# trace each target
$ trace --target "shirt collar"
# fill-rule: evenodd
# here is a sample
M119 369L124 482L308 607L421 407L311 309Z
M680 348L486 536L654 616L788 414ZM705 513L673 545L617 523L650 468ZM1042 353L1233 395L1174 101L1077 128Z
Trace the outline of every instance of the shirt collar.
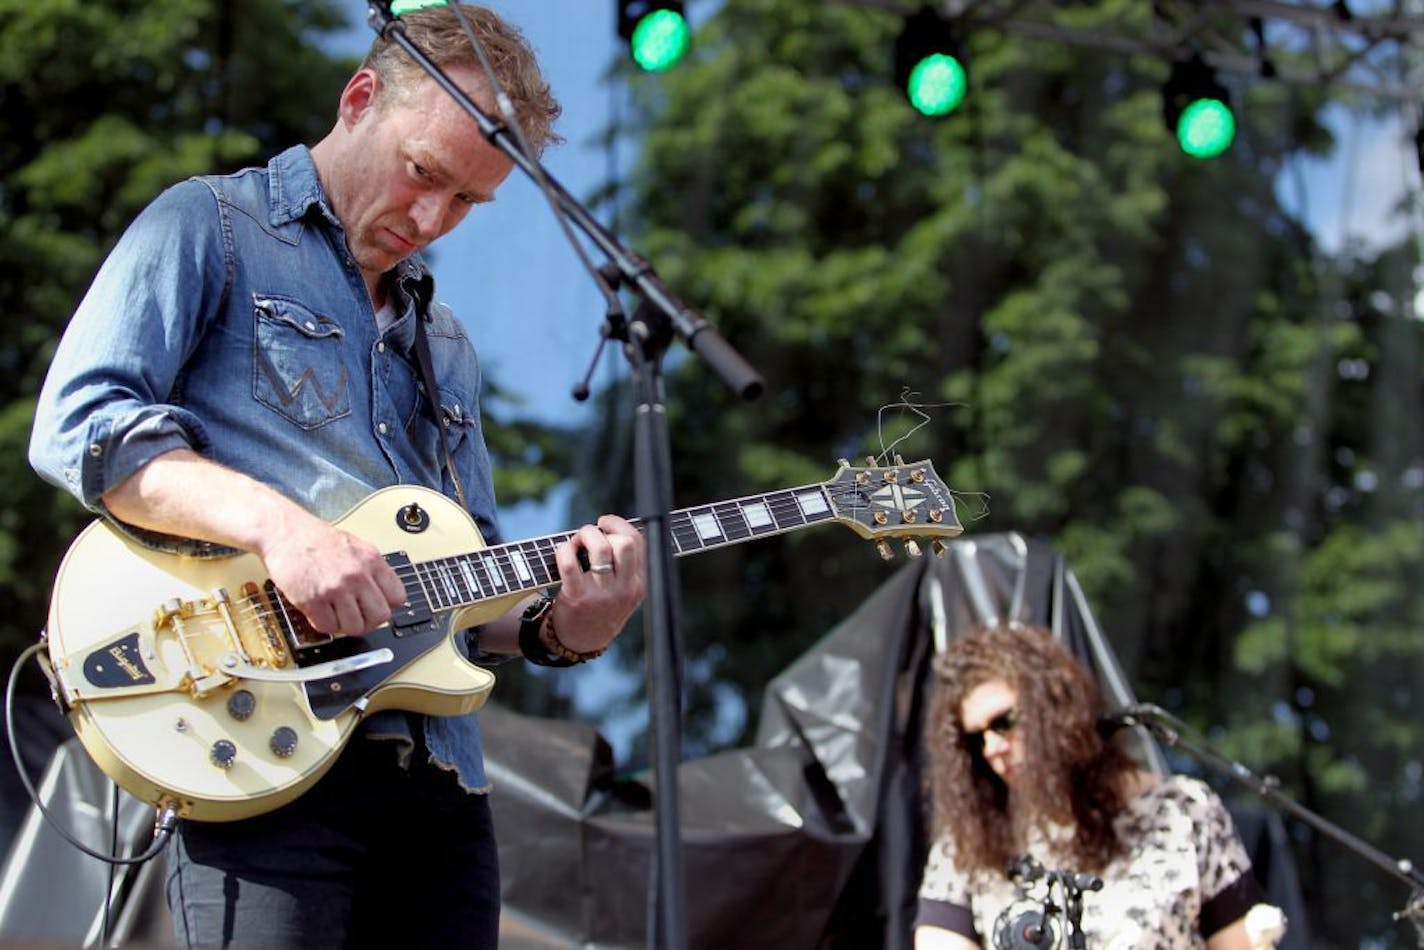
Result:
M317 206L326 218L339 226L339 222L329 204L310 153L305 145L296 145L274 156L268 163L269 181L269 223L275 227L294 222L305 216L311 207Z

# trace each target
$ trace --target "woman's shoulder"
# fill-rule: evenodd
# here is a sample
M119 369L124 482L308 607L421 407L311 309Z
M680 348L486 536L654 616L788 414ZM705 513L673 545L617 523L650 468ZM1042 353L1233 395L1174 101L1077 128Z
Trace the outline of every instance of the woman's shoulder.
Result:
M1149 772L1141 771L1134 774L1127 798L1134 810L1152 812L1173 809L1195 814L1224 808L1221 799L1211 787L1201 780L1188 775L1174 774L1159 776Z

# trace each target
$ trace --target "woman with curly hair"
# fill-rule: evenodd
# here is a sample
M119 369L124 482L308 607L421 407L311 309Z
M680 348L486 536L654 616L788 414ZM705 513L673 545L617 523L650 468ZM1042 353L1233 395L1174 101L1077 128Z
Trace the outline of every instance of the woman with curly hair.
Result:
M935 834L921 886L915 936L916 950L989 946L1016 947L1050 946L1070 932L1079 932L1078 947L1162 947L1250 948L1260 941L1247 929L1246 914L1264 898L1223 803L1204 783L1182 776L1160 778L1138 766L1102 728L1103 700L1091 675L1047 630L1011 624L979 631L955 641L934 664L936 684L926 731L930 760L931 817ZM1070 925L1068 917L1081 917L1081 931Z

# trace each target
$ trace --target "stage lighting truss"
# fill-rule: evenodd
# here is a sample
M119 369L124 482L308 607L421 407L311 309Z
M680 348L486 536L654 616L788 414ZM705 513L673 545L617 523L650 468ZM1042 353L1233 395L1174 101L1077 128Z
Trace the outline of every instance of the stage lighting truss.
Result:
M1398 0L1314 2L1302 0L1153 0L1153 16L1144 27L1127 23L1082 29L1071 26L1061 4L1040 0L941 0L932 7L943 19L953 23L961 39L980 30L994 30L1127 55L1149 54L1173 63L1195 51L1216 73L1243 75L1302 85L1324 86L1418 106L1424 105L1424 16L1416 12L1420 4ZM834 0L842 4L914 16L923 5L912 0Z

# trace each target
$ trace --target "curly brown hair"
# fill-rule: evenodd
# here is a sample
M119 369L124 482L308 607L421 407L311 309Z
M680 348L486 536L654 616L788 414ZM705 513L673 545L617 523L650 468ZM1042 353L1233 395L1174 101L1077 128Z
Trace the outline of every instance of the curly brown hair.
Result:
M541 154L547 145L562 142L552 125L562 111L540 69L535 54L522 33L488 8L467 4L459 4L485 51L491 68L510 99L516 117L535 157ZM458 16L446 4L414 10L399 17L412 43L443 69L455 66L470 66L480 69L480 60L471 45ZM378 103L398 102L427 75L423 69L394 41L378 36L361 65L379 75L383 89L392 93L389 99L377 99Z
M936 833L947 833L953 843L957 862L966 870L1001 875L1025 850L1025 830L1051 822L1076 829L1066 846L1077 870L1098 873L1124 849L1112 822L1125 805L1125 779L1137 764L1098 728L1104 702L1095 681L1070 652L1045 629L1014 624L978 630L953 642L932 664L936 682L927 725L931 817ZM959 713L964 699L977 686L999 679L1016 691L1016 735L1033 773L1011 791L964 735Z

